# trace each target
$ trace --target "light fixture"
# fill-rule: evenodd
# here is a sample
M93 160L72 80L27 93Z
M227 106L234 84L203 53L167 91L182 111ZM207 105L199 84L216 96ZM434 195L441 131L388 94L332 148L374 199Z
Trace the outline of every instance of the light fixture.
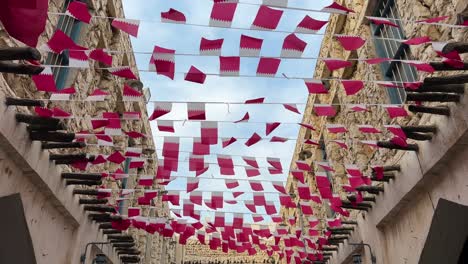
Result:
M107 259L107 257L103 254L97 254L94 260L93 259L93 264L108 264Z
M353 264L361 264L362 262L361 255L359 254L353 254L352 257Z
M84 253L81 255L80 260L80 261L82 264L86 264L86 258L88 247L91 245L107 245L111 243L109 242L91 242L86 244ZM95 258L92 263L95 264L108 264L106 256L103 254L97 254Z
M373 253L372 249L370 245L365 243L349 243L349 245L356 246L360 246L364 247L366 246L368 247L370 252L371 262L372 264L376 264L376 258L374 254ZM353 263L355 264L359 264L362 263L361 256L360 254L354 254L352 255L353 259Z

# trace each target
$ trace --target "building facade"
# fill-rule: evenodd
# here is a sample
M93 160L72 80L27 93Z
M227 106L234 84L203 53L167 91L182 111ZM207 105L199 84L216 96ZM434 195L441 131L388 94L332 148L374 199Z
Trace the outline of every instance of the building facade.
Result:
M155 149L151 134L145 102L122 102L122 88L124 83L141 90L143 85L138 82L127 82L122 78L117 78L104 69L104 64L97 62L90 62L90 69L82 69L63 67L51 67L58 90L74 86L76 92L71 101L63 102L45 101L45 107L51 108L56 106L72 114L75 118L64 121L68 134L91 130L90 118L97 117L106 112L138 112L142 114L138 121L122 121L122 130L127 131L137 131L148 136L135 139L124 136L114 136L114 147L103 147L92 143L81 149L63 149L43 150L39 141L31 141L25 124L16 123L15 114L19 113L29 115L34 112L34 107L14 106L7 107L1 103L1 129L0 166L3 173L0 182L0 198L18 194L24 209L24 216L32 243L35 261L39 263L79 263L87 247L86 263L90 263L97 254L105 254L108 263L136 263L124 261L122 257L126 256L145 264L176 263L176 248L174 240L134 229L120 232L111 228L109 222L93 221L91 215L98 213L82 204L95 199L95 195L77 195L73 190L80 189L96 189L96 186L81 185L62 179L62 173L76 171L70 166L57 165L48 159L54 154L89 153L98 153L111 154L116 148L124 150L128 147L139 147L144 149L145 157L150 158L144 168L127 170L127 174L155 174L157 167ZM47 42L56 30L61 30L76 43L90 50L101 49L120 51L112 55L114 66L129 65L137 75L137 70L129 35L111 27L110 19L93 19L89 25L64 14L71 0L50 0L49 5L49 15L45 31L39 41L38 47ZM49 95L43 92L38 92L30 76L7 73L2 73L0 77L0 96L4 101L6 97L37 99L47 99ZM127 208L136 205L136 197L119 203L115 200L120 196L118 190L136 186L137 177L130 177L124 181L115 181L109 178L97 181L100 187L113 190L107 202L108 206L115 205L120 215L127 215ZM104 17L124 17L122 1L100 0L84 1L93 16ZM42 51L41 65L68 65L69 60L68 53L55 54ZM132 249L124 252L132 255L119 254L114 244L109 244L112 235L131 236ZM141 216L157 216L164 217L169 215L169 209L166 203L161 202L159 198L152 208L143 210ZM87 102L82 100L95 88L99 88L110 95L105 101ZM21 43L9 37L3 27L0 31L0 47L21 47ZM102 165L94 166L89 172L117 171L119 165L107 163ZM103 242L108 244L88 245L95 242ZM155 184L152 188L159 188L163 191L163 187Z
M331 15L318 58L352 60L354 66L330 72L322 61L317 63L314 79L346 79L367 81L363 90L352 96L347 96L339 81L327 81L328 94L310 94L302 123L311 124L316 130L311 130L304 127L300 130L291 168L295 168L297 160L304 160L314 169L305 176L312 193L319 194L315 174L328 176L331 190L342 203L342 207L350 212L349 217L341 216L331 209L327 199L323 199L321 204L310 202L314 210L314 216L321 220L317 227L321 235L328 231L328 243L322 246L323 262L337 264L364 263L455 263L467 253L463 246L467 237L463 225L454 219L463 217L468 198L465 188L467 184L465 161L468 155L466 144L468 123L467 114L466 79L454 82L459 89L456 93L454 102L423 102L424 106L448 108L451 114L432 114L419 112L414 97L414 92L408 89L384 88L375 81L409 83L426 80L435 76L466 76L466 71L437 71L432 74L417 72L413 67L400 63L387 62L371 65L356 59L377 58L391 58L402 60L441 61L430 44L410 46L394 40L402 40L426 36L436 42L455 42L468 43L468 29L428 24L417 24L412 22L429 18L447 16L446 24L458 24L468 12L467 1L417 0L343 1L337 2L356 12L347 16ZM409 144L416 144L418 151L396 150L362 144L362 140L387 141L393 137L383 125L398 125L405 128L416 127L437 130L427 137L407 140ZM371 191L361 190L363 197L360 202L355 200L358 192L345 191L343 187L350 184L346 169L346 164L356 164L364 174L372 177ZM287 224L292 235L297 230L308 231L307 219L298 208L281 208L284 220L292 217L298 219L294 225ZM368 42L356 51L346 51L335 39L337 34L360 36ZM393 119L389 118L384 108L377 106L387 104L404 104L410 116ZM313 113L315 103L333 105L338 113L333 117L320 117ZM288 179L286 188L292 197L299 203L297 188L298 181L291 175ZM377 179L371 165L383 165L396 170L385 172L383 179ZM395 22L397 26L371 24L366 16L385 18ZM361 132L357 125L372 125L382 133L366 134ZM349 131L345 133L331 133L327 125L342 125ZM366 104L370 111L356 112L350 109L355 104ZM340 218L342 223L340 227L330 227L325 220ZM333 167L334 171L330 172L317 164L324 160ZM443 77L442 82L432 86L441 87L437 92L445 93ZM369 244L377 262L372 262L368 247L361 244ZM333 140L340 140L348 145L348 150L341 147ZM453 220L442 219L443 212L451 212L448 218ZM315 144L304 144L309 139L319 143ZM460 230L455 236L450 229ZM441 234L453 235L452 240Z

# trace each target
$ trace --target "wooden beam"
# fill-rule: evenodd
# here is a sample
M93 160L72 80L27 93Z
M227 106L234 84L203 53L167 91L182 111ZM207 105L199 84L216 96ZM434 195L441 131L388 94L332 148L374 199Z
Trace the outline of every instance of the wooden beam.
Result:
M36 106L43 107L44 105L44 101L31 99L22 99L10 97L6 97L5 100L5 104L8 106Z
M450 116L450 108L446 107L447 106L437 107L422 106L414 105L410 105L408 108L409 111L415 113L425 113L439 115Z
M94 204L92 205L101 204L106 204L108 203L108 199L90 199L80 198L79 200L79 204L82 205L89 205Z
M445 45L442 50L442 53L449 53L453 51L456 51L461 54L466 53L468 53L468 43L458 42L450 42Z
M120 248L130 248L135 246L135 243L116 243L112 245L113 247Z
M62 173L61 176L64 179L68 179L87 180L96 180L94 181L100 180L102 179L102 175L97 173Z
M380 182L390 182L390 180L394 180L395 178L395 176L383 176L383 178L378 178L374 176L372 178L371 176L371 181Z
M404 89L408 92L424 93L429 92L433 92L448 93L465 94L466 84L448 84L444 85L440 84L424 84L422 85L418 89L412 90L414 89Z
M74 133L70 133L54 132L53 131L49 132L36 131L32 131L28 134L30 134L30 139L33 141L40 141L61 142L71 142L75 139L75 135Z
M94 186L98 186L102 185L102 181L83 180L67 180L66 183L67 186L73 185L77 185Z
M103 234L105 235L114 234L121 234L122 232L122 231L114 229L105 229L107 230L103 230Z
M377 143L378 147L390 149L397 150L416 151L416 152L419 151L419 148L417 144L407 144L407 146L401 146L388 141L378 141Z
M407 94L406 100L409 101L413 101L432 102L460 102L461 96L458 94L454 94L434 93L407 93L406 96Z
M41 54L36 48L28 47L10 47L6 48L1 48L0 51L0 61L9 60L40 60L41 58Z
M86 147L86 143L84 142L73 142L55 143L51 143L45 142L41 144L42 149L65 149L78 148L80 149Z
M0 72L7 73L17 74L26 75L37 75L41 73L44 69L44 67L32 65L23 64L19 64L10 62L0 62Z
M431 134L422 133L414 132L408 132L404 134L406 134L407 138L419 141L427 141L432 139L433 137L433 135Z
M376 202L375 197L371 197L370 196L366 197L363 197L362 200L364 201L371 202L375 202L375 200ZM356 201L357 198L356 195L349 195L348 194L347 199L352 202L355 201Z
M84 211L99 212L104 212L115 213L116 211L114 207L110 206L101 206L88 205L84 206Z
M355 190L360 191L364 191L373 194L379 194L379 193L384 191L384 188L379 186L360 186L355 188L357 189Z
M436 71L463 71L468 70L468 63L464 62L462 63L461 67L457 68L458 67L454 67L442 62L431 62L430 64L434 69Z
M73 192L74 195L83 195L98 196L99 194L100 193L96 190L88 189L74 189Z
M430 126L401 126L401 129L405 132L420 132L433 133L437 133L437 127L432 125L428 125Z
M56 127L57 125L58 127L61 122L61 120L56 118L47 117L43 117L31 115L29 115L17 113L15 116L17 122L29 124L31 125L34 124L46 126Z
M463 84L468 83L468 74L460 74L456 75L444 76L430 77L426 77L423 82L425 84L444 84L442 85L449 84Z

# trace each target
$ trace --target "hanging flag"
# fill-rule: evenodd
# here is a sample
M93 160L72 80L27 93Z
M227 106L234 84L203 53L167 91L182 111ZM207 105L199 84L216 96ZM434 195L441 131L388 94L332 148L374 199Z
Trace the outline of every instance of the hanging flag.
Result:
M42 50L55 53L57 54L61 54L64 50L84 50L86 49L78 45L67 35L62 31L58 29L57 29L47 43L40 47L40 50Z
M256 168L250 167L245 167L245 170L247 177L255 177L260 175L260 171Z
M237 6L237 3L214 3L211 13L210 17L209 26L214 27L224 27L228 28L231 27L231 26Z
M288 110L295 113L300 114L301 114L299 110L298 109L296 104L283 104L283 107Z
M141 175L138 180L138 185L143 186L152 186L153 184L154 176L152 175Z
M270 140L270 142L276 142L283 143L289 140L288 139L288 138L281 137L275 136L273 136Z
M345 164L345 169L347 173L353 177L363 177L363 174L357 165L353 164Z
M313 210L311 206L309 201L300 201L299 204L301 208L302 213L307 216L312 215L313 215Z
M201 39L199 51L200 51L200 55L220 56L224 39L218 39L210 40L202 37Z
M402 60L402 62L410 65L414 67L419 71L430 73L434 73L435 71L435 69L428 63L420 61L408 60Z
M102 115L103 118L108 120L107 121L104 131L105 135L109 135L111 136L118 135L122 135L121 122L119 113L108 112L104 112Z
M280 10L274 9L264 5L261 5L251 27L251 29L260 30L272 30L276 29L282 16L283 12L284 11Z
M430 37L426 36L421 36L423 37L416 37L402 41L402 43L409 45L419 45L431 42L432 41Z
M120 164L124 162L126 158L118 151L115 151L115 152L107 157L107 161L117 164Z
M190 194L189 200L194 204L201 205L202 205L202 192L200 191L192 191Z
M250 166L258 169L259 167L259 166L257 162L255 157L252 157L242 156L242 158L246 164Z
M55 84L54 76L52 73L52 69L49 67L44 67L44 70L40 73L31 77L38 91L45 92L53 92L57 91L57 87Z
M123 133L125 133L125 134L131 138L135 139L139 138L143 138L147 136L146 135L142 133L135 131L128 131Z
M240 40L240 56L245 57L243 56L255 57L259 57L263 42L263 39L256 38L249 36L245 35L241 35Z
M179 137L164 137L164 141L163 145L162 156L166 157L173 158L177 159L179 155L179 145L180 145L179 141Z
M218 122L214 121L207 121L205 122L201 122L201 140L202 144L213 145L219 144L218 143Z
M70 16L75 19L85 23L88 24L90 23L92 17L89 11L86 3L78 1L73 1L69 4L65 14L69 15Z
M444 51L444 48L447 46L448 42L432 42L432 47L439 57L440 56L449 59L461 61L462 60L460 56L458 51L454 50L450 51L451 52Z
M357 125L358 128L360 132L364 133L368 133L373 134L381 133L382 132L371 125Z
M340 14L344 15L350 13L354 13L354 11L343 6L335 2L334 1L331 5L324 7L321 11L330 13L335 14Z
M228 57L222 56L219 57L220 63L220 75L223 76L239 76L240 66L240 57L232 56Z
M218 154L217 157L218 164L220 167L229 168L233 168L234 166L233 161L231 156L226 155L222 155Z
M89 50L87 51L89 58L98 61L107 65L110 66L112 65L112 61L113 61L112 55L105 53L107 52L103 49L96 49L92 50Z
M299 170L290 170L291 173L293 177L297 179L299 182L304 183L305 181L304 176L304 172L305 171L297 169Z
M256 222L260 222L264 220L263 216L257 214L253 214L252 216L253 222L258 223Z
M223 208L223 192L212 192L211 197L211 204L216 208Z
M97 139L97 144L100 146L114 146L112 137L107 135L101 134L95 134L95 135ZM98 163L97 158L93 163L93 165L97 165ZM99 163L104 163L105 161L101 159L100 159Z
M274 175L283 174L283 171L279 169L273 167L269 167L268 170L271 175Z
M273 167L279 170L282 170L282 167L281 160L278 158L267 157L267 162Z
M335 35L337 39L345 51L353 51L358 49L362 47L366 42L366 40L359 36L345 35Z
M193 144L192 153L196 155L209 155L210 153L210 145L204 144L202 142L201 138L197 137L193 138Z
M243 118L239 120L234 122L235 123L247 122L250 118L249 114L247 111L246 113L243 117Z
M427 23L429 24L433 23L437 23L445 20L449 18L451 16L441 16L439 17L435 17L422 20L415 21L417 22L415 23L419 23L423 24Z
M328 69L331 71L353 66L352 65L352 63L348 61L337 59L330 59L326 58L328 59L323 59L323 61Z
M293 58L297 58L301 57L307 45L307 43L299 38L293 33L286 36L283 42L281 53L281 57Z
M229 189L233 189L239 186L239 184L237 180L232 180L226 179L225 182L226 187Z
M320 146L320 145L319 141L311 139L308 139L304 141L304 144L312 145L316 146Z
M233 137L229 138L222 138L222 147L225 148L237 141L237 139Z
M205 103L187 103L188 119L189 120L206 120L206 114L205 107Z
M187 184L186 189L187 193L191 192L198 188L199 186L199 179L197 178L187 178Z
M162 75L167 77L173 80L175 73L175 50L171 49L163 48L164 47L155 46L149 63L149 71L155 71L158 75Z
M168 102L155 102L154 105L154 109L152 114L149 119L150 121L154 120L171 112L172 110L172 103Z
M318 32L321 28L329 22L327 21L322 21L311 18L310 16L306 15L297 26L295 30L296 33L310 34L314 34Z
M314 131L316 130L312 125L303 123L298 123L299 125L307 129Z
M174 126L174 122L170 120L157 120L157 126L159 131L162 132L167 132L174 133L175 131Z
M351 110L355 112L367 112L368 110L367 111L367 106L363 104L353 104L349 105L350 110Z
M281 123L277 122L273 122L275 123L266 123L266 136L267 136L275 130Z
M295 162L296 164L296 166L298 170L307 171L311 171L312 169L308 163L308 162L300 160L299 160Z
M356 94L361 90L364 88L364 82L359 80L341 80L341 82L345 90L347 96L355 95Z
M348 132L348 131L345 126L344 126L340 124L326 124L326 127L329 133L344 133Z
M203 155L196 155L190 154L189 159L189 171L199 171L205 168L204 157Z
M396 27L399 28L399 25L393 22L386 18L379 17L375 17L367 16L365 17L371 22L376 25L387 25L392 27Z
M244 104L260 104L264 103L265 98L263 97L259 98L251 99L245 101Z
M310 200L311 194L309 185L307 183L303 183L299 182L297 184L297 188L300 200L301 199L306 200Z
M390 58L372 58L370 59L364 59L365 62L371 65L379 64L385 62L393 60Z
M73 87L69 87L71 88L67 88L53 92L52 91L50 98L48 98L52 101L68 101L70 100L70 96L75 94L76 92L75 88Z
M89 58L86 51L84 50L69 50L69 67L74 68L89 68L89 64L88 60Z
M269 58L261 57L258 64L256 74L256 76L261 77L274 77L276 74L278 70L279 66L281 62L281 59L273 58Z
M404 106L400 105L383 105L383 106L387 111L389 115L390 118L405 117L409 115Z
M273 181L275 182L272 182L273 187L279 192L285 194L286 194L286 190L283 184L283 182Z
M253 191L261 191L265 190L263 188L263 184L262 186L261 182L253 181L249 181L250 186ZM264 205L262 204L255 204L258 205ZM254 198L255 200L255 195L257 194L254 194Z
M405 140L407 139L406 133L404 131L401 127L402 126L396 125L384 125L385 128L394 135L401 138Z
M253 134L245 143L246 146L249 147L257 143L262 139L257 133L253 133Z
M336 172L335 171L331 166L329 162L316 162L316 164L326 171L332 172Z
M317 116L323 116L332 117L336 115L336 110L333 106L329 105L319 104L314 104L313 109Z
M188 73L185 74L185 80L191 82L202 84L205 82L207 76L206 75L206 74L201 71L197 68L193 66L191 66L188 72Z
M279 196L280 204L286 208L295 208L297 207L295 203L294 203L289 195L285 194L286 195L280 194Z
M137 78L131 70L132 69L128 66L124 66L120 67L115 67L107 68L108 71L113 75L124 78L129 79L137 80Z
M105 92L102 90L98 88L97 88L84 100L87 101L104 101L109 94L110 93Z
M127 146L126 151L124 154L125 157L141 157L143 149L138 147L128 147Z
M345 141L341 140L331 140L330 142L336 143L338 145L343 149L348 149L348 147Z
M309 94L327 94L328 92L322 80L308 79L304 79L305 84L308 90Z
M186 24L186 19L185 15L181 12L172 8L169 9L169 10L165 12L161 12L161 22L168 23Z
M125 84L124 84L122 100L128 102L140 102L142 98L142 93L141 93L138 91Z
M119 18L114 18L111 24L112 26L125 32L132 36L137 37L138 37L138 33L140 21L139 20L135 20Z

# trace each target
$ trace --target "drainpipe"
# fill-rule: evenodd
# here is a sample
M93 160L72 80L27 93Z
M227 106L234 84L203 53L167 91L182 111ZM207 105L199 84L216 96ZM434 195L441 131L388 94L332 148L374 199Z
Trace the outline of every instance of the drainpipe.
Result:
M128 174L129 172L130 160L131 160L130 158L126 158L125 160L124 167L124 174ZM123 200L119 202L119 213L122 214L124 202ZM123 179L122 180L122 188L120 189L125 189L127 185L127 179L125 178Z

